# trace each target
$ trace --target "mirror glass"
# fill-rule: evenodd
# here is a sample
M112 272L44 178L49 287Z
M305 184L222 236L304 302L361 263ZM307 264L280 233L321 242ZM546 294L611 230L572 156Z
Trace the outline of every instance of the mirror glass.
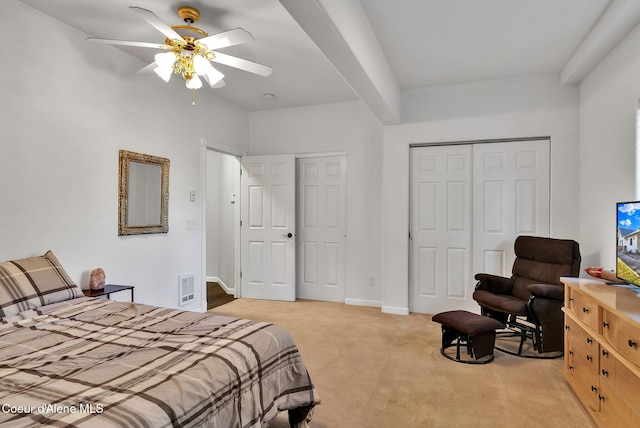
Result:
M168 185L169 159L138 153L120 150L119 191L119 235L162 233L168 233Z

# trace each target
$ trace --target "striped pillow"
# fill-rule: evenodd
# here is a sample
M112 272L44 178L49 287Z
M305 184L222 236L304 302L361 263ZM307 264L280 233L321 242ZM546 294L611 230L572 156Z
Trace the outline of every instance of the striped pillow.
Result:
M0 264L0 318L14 315L25 310L37 308L41 306L83 296L81 289L74 283L64 270L52 252L48 252L42 256L4 262Z

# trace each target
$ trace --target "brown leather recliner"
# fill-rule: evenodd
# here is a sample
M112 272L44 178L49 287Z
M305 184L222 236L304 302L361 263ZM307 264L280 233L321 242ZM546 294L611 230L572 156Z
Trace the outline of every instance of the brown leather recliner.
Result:
M533 339L533 349L540 354L556 351L563 352L564 318L561 309L564 302L564 287L559 277L575 277L579 276L581 257L578 243L572 240L525 236L519 236L516 240L514 246L516 258L512 270L511 279L494 275L481 273L474 275L478 281L473 297L480 306L482 314L489 316L506 324L508 328L521 338L517 355L521 355L524 342L528 338Z

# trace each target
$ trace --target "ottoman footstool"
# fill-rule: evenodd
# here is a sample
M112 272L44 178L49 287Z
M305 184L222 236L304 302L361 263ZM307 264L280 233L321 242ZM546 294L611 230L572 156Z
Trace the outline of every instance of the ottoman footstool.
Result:
M441 354L447 358L457 362L476 364L484 364L493 361L494 357L493 353L495 344L496 333L496 329L506 328L504 324L492 318L462 310L455 310L440 313L433 316L432 321L442 324L442 339ZM476 360L466 359L462 359L460 350L461 345L465 345L467 354ZM451 346L456 346L456 354L455 358L444 351Z

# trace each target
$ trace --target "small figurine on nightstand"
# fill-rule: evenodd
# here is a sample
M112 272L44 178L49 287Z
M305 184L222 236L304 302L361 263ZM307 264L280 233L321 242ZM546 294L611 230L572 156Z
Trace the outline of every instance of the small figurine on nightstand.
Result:
M90 276L89 288L92 290L100 290L104 289L106 276L104 270L101 268L96 268L91 271Z

